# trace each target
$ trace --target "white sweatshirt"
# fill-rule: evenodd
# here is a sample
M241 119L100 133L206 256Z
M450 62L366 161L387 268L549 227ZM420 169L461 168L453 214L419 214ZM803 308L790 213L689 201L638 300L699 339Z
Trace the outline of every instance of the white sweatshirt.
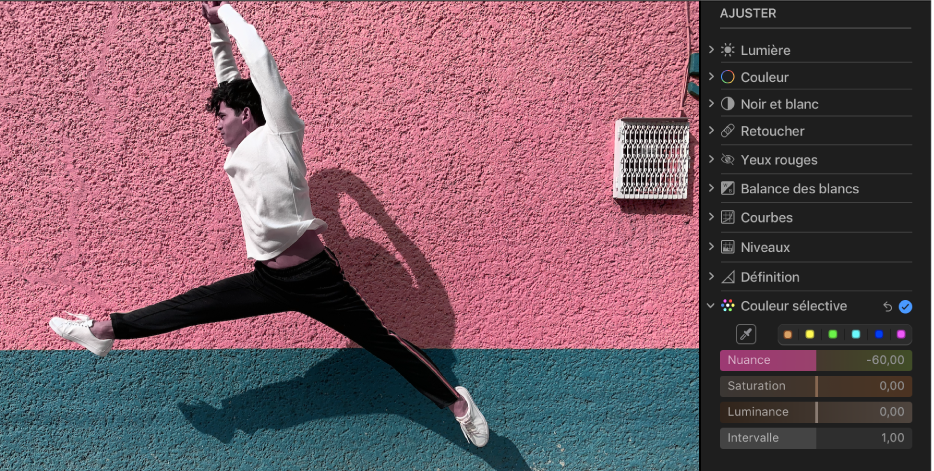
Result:
M260 261L274 259L294 243L308 230L323 231L328 227L324 221L313 216L305 177L307 170L303 158L302 147L305 125L291 105L292 98L279 74L277 65L254 27L246 22L230 5L222 5L217 12L223 24L210 24L212 52L218 83L241 78L233 56L228 32L236 38L240 52L250 71L250 77L261 98L262 111L267 123L249 134L236 149L228 153L224 166L239 205L248 258Z

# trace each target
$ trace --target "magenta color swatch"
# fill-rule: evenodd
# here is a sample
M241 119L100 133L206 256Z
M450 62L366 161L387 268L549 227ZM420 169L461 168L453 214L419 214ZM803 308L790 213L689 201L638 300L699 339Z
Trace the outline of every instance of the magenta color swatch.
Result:
M816 350L722 350L720 354L720 371L816 371ZM768 364L763 363L768 359Z

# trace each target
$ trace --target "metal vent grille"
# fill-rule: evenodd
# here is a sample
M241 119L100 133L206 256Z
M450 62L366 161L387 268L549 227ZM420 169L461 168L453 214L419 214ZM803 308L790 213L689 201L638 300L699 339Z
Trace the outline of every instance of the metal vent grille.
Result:
M687 118L627 118L616 121L615 132L613 197L623 199L687 199L687 182L689 162L689 124Z

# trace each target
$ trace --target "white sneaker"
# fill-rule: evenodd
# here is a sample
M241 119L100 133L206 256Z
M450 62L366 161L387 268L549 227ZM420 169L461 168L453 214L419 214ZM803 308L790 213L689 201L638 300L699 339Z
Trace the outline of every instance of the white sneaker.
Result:
M469 441L478 447L482 447L486 445L489 439L489 428L486 420L475 404L467 389L458 385L455 389L468 403L468 410L466 416L455 418L461 425L462 432Z
M54 317L50 320L49 324L53 331L65 339L73 341L83 346L100 357L105 357L111 349L114 342L113 339L98 339L91 333L90 328L93 322L88 316L80 314L65 313L81 320L79 321L69 320L58 317Z

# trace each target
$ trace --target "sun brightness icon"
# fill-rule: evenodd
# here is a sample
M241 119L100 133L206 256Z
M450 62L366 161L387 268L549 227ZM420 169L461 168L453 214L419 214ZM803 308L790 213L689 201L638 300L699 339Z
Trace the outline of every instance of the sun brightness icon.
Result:
M732 47L732 43L724 43L724 44L721 48L721 53L722 53L727 57L731 57L732 53L734 52L734 48Z

